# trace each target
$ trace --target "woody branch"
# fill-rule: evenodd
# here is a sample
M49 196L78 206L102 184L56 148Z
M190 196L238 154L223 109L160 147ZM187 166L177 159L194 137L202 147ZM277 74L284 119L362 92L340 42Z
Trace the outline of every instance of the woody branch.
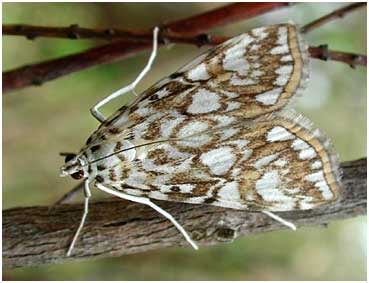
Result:
M132 55L151 48L152 44L152 38L151 31L131 31L112 29L101 30L80 28L75 25L65 28L57 28L20 25L3 25L3 34L27 36L30 40L40 36L68 38L74 39L83 38L98 38L118 41L75 54L23 67L3 73L3 93L33 85L40 85L48 81L70 73L82 70L100 64L109 63ZM161 28L161 46L171 42L176 43L201 45L216 45L227 39L226 37L212 36L203 33L212 28L257 16L278 8L284 7L289 3L240 3L227 5L218 9L185 19L165 24ZM366 66L366 56L329 50L326 45L316 47L309 47L310 57L325 60L333 60L346 63L351 66L360 65ZM343 9L340 13L341 16L358 8ZM335 17L329 17L330 21Z
M118 200L112 200L103 202L92 203L86 224L71 256L66 258L66 252L80 219L83 209L83 204L65 205L60 205L52 207L38 207L14 208L3 211L3 267L7 269L26 266L38 266L43 264L60 263L68 261L117 256L136 253L173 246L184 246L190 248L182 236L170 222L145 205ZM224 243L228 243L241 236L277 230L287 229L279 223L260 213L254 213L211 206L156 201L161 207L169 212L179 221L201 247ZM291 221L299 227L304 226L324 226L333 220L343 219L366 214L367 193L366 188L366 159L360 159L355 161L345 162L340 165L343 171L342 188L342 197L338 202L326 205L317 209L301 211L295 211L279 213L283 218Z

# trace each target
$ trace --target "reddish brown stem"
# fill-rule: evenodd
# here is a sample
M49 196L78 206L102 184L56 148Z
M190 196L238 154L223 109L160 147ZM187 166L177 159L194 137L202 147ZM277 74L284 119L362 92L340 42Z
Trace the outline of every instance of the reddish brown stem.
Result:
M114 43L100 47L95 48L76 54L45 62L23 67L3 73L3 93L32 85L38 85L61 76L99 64L108 63L113 61L141 51L150 48L152 44L150 39L150 43L144 42L134 44L130 44L126 41ZM205 31L211 28L238 21L242 19L248 19L286 5L286 3L239 3L229 5L185 19L177 21L164 25L165 29L175 32L180 32L179 24L186 26L186 34L192 34ZM200 41L207 41L207 38L200 38Z
M304 26L301 30L301 32L306 33L307 33L335 19L344 17L345 15L354 11L361 8L366 7L367 4L365 2L361 2L359 3L355 3L336 10Z
M18 89L32 85L40 85L45 82L73 72L79 71L100 64L109 63L115 61L151 48L152 44L152 33L141 31L120 31L115 35L111 35L112 38L124 37L124 39L116 42L99 47L93 48L83 52L44 62L23 67L3 73L3 93ZM204 34L198 34L194 36L188 35L197 32L201 32L213 27L241 19L246 19L266 12L284 5L276 3L239 3L230 5L199 15L165 25L166 29L161 29L160 41L162 44L170 42L181 43L194 44L198 46L205 45L215 45L220 43L227 39L226 37L212 36ZM317 59L338 61L346 63L351 66L360 65L366 66L366 56L327 50L327 46L309 47L310 56ZM74 26L64 30L56 28L37 29L37 27L32 27L31 33L27 33L28 26L22 34L30 37L43 35L68 37L68 31L79 28ZM79 29L81 37L96 36L104 32L101 30L97 30ZM184 35L179 33L180 29L179 24L180 23L188 27ZM200 24L205 20L207 24ZM9 29L18 29L14 26ZM201 27L196 26L197 22ZM221 14L225 17L220 18ZM189 30L193 28L194 32Z
M327 61L327 60L336 61L344 63L346 63L351 67L353 68L358 65L366 66L367 64L367 58L365 55L361 55L357 54L341 52L329 50L327 45L321 45L317 47L309 47L308 52L309 50L310 57L313 58L322 60Z
M280 2L273 3L238 3L225 6L208 12L184 19L165 24L161 28L162 33L168 38L174 37L178 40L181 38L197 35L210 29L219 26L223 26L241 20L245 20L268 12L281 7L288 6L290 3ZM68 27L49 27L26 25L18 24L16 25L3 25L2 32L6 35L16 35L25 36L30 39L34 39L38 37L65 38L73 39L90 38L96 38L109 40L118 39L133 40L142 39L151 40L152 36L150 31L130 31L119 29L94 29L82 28L77 25L72 25Z
M183 35L193 35L201 33L218 26L223 26L237 21L249 19L266 13L276 9L290 5L288 2L259 3L256 2L252 3L237 3L222 7L209 12L191 17L183 20L179 20L163 26L173 33L179 33Z

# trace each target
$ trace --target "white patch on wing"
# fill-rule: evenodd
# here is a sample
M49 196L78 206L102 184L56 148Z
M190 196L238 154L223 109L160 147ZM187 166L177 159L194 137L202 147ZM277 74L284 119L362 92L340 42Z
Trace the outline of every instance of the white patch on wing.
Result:
M232 47L225 51L225 56L223 60L223 68L228 71L235 71L239 73L240 74L247 74L248 71L250 67L247 61L244 57L246 52L246 48L250 43L254 41L254 38L246 34L244 34L236 38L241 40L238 42Z
M273 88L272 90L264 92L265 93L258 94L255 98L257 101L262 103L265 105L272 105L276 103L278 99L282 92L282 88L278 87L280 88Z
M130 189L126 188L128 189L124 189L124 193L131 195L137 196L141 196L143 195L143 191L134 189Z
M279 75L274 83L276 85L283 86L287 84L290 78L293 68L293 66L291 65L284 65L286 66L282 66L277 69L276 72Z
M280 158L274 162L275 165L281 167L285 167L283 166L287 165L287 161L285 159L281 158Z
M234 181L232 182L227 182L223 187L222 186L218 192L218 197L223 201L233 201L238 202L242 199L240 199L240 194L238 188L238 182Z
M248 159L250 159L248 158L252 155L253 151L252 149L248 149L244 151L243 154L242 159L241 157L240 162L242 162Z
M273 55L275 55L287 53L289 52L289 47L287 45L283 45L281 46L277 46L271 49L270 52Z
M163 89L162 89L154 93L155 94L159 97L157 98L160 99L167 96L169 93L170 95L170 91L169 91L165 88Z
M220 106L219 99L221 98L216 93L200 88L192 97L192 104L188 107L187 112L192 114L196 114L207 113L217 110Z
M227 107L225 111L226 112L234 110L240 108L241 104L240 102L232 101L227 101L226 104L227 102Z
M220 89L220 92L225 95L228 96L226 97L231 99L236 98L240 96L240 94L236 92L232 92L225 90Z
M211 138L209 135L205 134L200 134L202 135L197 135L187 139L179 141L176 143L180 146L194 147L196 148L204 145L210 142L211 142Z
M180 184L179 186L178 184L181 193L191 193L192 191L195 187L195 185L193 184Z
M274 160L279 156L279 153L275 153L275 154L268 155L259 159L254 163L253 167L257 169L261 169L263 167L267 165Z
M296 188L286 188L285 191L291 194L295 194L299 192L300 192L300 188L294 187Z
M144 117L149 115L153 113L153 110L149 108L139 108L133 113L138 115L140 115L138 116Z
M243 140L239 139L237 140L233 140L226 143L226 144L231 145L235 145L239 148L237 149L242 149L250 142L247 140Z
M202 203L209 197L205 196L200 196L202 197L193 197L186 199L186 202L191 203Z
M250 51L255 51L259 50L261 46L258 44L253 44L250 49Z
M179 117L175 119L173 119L169 118L162 121L160 127L160 132L162 137L169 137L172 133L175 128L186 119L183 117Z
M229 128L222 130L222 132L223 136L221 140L222 140L222 141L227 139L238 133L240 130L240 128Z
M310 209L314 207L315 205L310 202L313 200L313 197L309 196L304 196L303 199L302 199L299 201L300 209L304 210L306 209Z
M299 151L299 159L303 160L310 159L316 157L316 153L313 147L312 148L309 144L302 140L298 138L292 143L292 147L295 151Z
M268 34L265 30L267 29L265 27L262 27L254 29L253 28L252 32L254 36L258 37L258 40L262 40L268 36Z
M167 200L168 198L169 197L165 194L159 191L151 191L148 196L151 198L162 200Z
M239 77L235 74L233 74L231 78L230 83L232 85L238 86L249 85L256 84L256 83L253 79L247 78L241 78Z
M263 71L257 70L253 70L255 71L252 71L251 75L253 78L257 78L265 74L265 72Z
M283 56L282 56L280 60L283 62L293 61L293 59L291 55L285 55Z
M123 181L123 184L125 184L131 187L136 187L134 188L145 190L149 190L150 188L150 187L146 185L146 181L147 175L145 172L134 170L136 169L131 169L129 173L128 178Z
M236 157L233 152L231 147L221 147L209 151L205 153L201 154L200 158L201 162L209 168L212 174L217 175L222 175L228 172L228 170L232 167L236 160Z
M209 80L207 83L207 85L211 88L218 88L218 83L213 80Z
M226 126L230 124L235 121L235 118L231 116L221 115L213 115L209 117L214 121L218 122L218 125L216 126Z
M293 209L295 203L295 199L289 196L284 194L280 188L282 184L279 176L278 171L274 170L265 173L261 178L256 181L255 188L257 193L262 197L264 201L269 202L274 202L273 207L274 209L283 210L289 210Z
M322 166L322 162L318 160L314 161L311 165L311 169L320 169Z
M326 200L332 199L333 195L326 181L325 182L324 174L322 170L321 170L314 173L308 175L304 177L304 180L306 180L310 182L315 183L315 187L317 187L321 193L323 198Z
M314 149L311 146L311 148L300 151L299 155L299 159L304 160L311 159L315 157L316 157L316 153Z
M293 69L293 66L291 65L285 65L280 67L276 70L276 72L277 74L282 75L290 75Z
M295 138L296 137L292 134L286 129L280 126L274 126L267 134L267 141L271 142L282 141L290 140Z
M285 27L280 27L278 30L278 37L277 44L282 45L286 45L288 44L287 39L288 32L287 27L283 26Z
M187 75L188 79L193 81L206 80L210 78L210 76L207 70L206 65L205 63L202 63L189 71Z
M181 138L182 137L187 137L204 131L208 129L209 126L207 122L199 121L191 121L183 126L179 131L177 136Z

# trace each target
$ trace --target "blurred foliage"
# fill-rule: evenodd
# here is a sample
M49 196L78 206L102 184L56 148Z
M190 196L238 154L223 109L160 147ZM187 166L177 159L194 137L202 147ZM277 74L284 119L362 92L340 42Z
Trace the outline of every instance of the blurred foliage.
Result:
M175 248L117 258L93 260L87 262L19 269L3 272L3 280L168 280L172 279L193 280L366 280L366 216L353 219L331 223L327 229L317 227L300 229L296 232L284 231L245 237L232 244L201 248L197 253L188 248ZM64 160L57 154L62 151L77 151L98 124L87 110L101 98L132 81L146 62L148 54L140 54L132 58L66 76L39 87L31 87L3 96L3 209L17 206L50 205L76 183L70 178L59 178L57 173ZM311 60L311 79L303 97L297 99L297 109L308 117L331 138L334 147L343 161L366 156L366 68L360 67L353 69L341 63ZM3 3L3 23L21 23L38 25L65 26L76 23L83 27L115 27L141 29L166 21L182 18L223 5L223 3L56 3ZM3 36L3 71L24 65L74 53L105 42L98 40L38 39L32 41L18 37ZM363 9L324 26L308 35L306 40L312 45L328 43L331 49L366 54L366 10ZM226 35L236 35L257 26L285 22L291 20L300 25L307 23L346 3L307 3L297 5L250 20L217 29L214 33ZM193 46L172 46L160 50L152 71L145 78L137 90L143 90L160 78L174 71L201 51ZM113 102L104 108L104 113L111 113L127 101L127 97Z

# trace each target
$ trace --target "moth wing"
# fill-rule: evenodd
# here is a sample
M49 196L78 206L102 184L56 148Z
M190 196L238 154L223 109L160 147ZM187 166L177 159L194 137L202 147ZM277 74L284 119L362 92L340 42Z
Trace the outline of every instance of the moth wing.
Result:
M239 119L249 119L280 110L290 101L293 96L303 85L308 73L308 59L306 47L294 25L285 24L257 28L233 38L207 51L189 63L167 78L163 79L139 96L137 100L127 107L123 108L104 122L90 140L92 142L112 133L120 132L120 138L139 140L156 140L170 137L158 131L144 130L151 128L157 128L161 121L169 123L174 120L178 123L183 120L197 120L206 119L215 115L228 117L228 121ZM219 120L213 127L221 127L226 125Z
M190 203L202 203L225 207L255 211L285 211L299 209L309 209L337 199L339 192L339 170L336 158L327 151L327 141L305 118L290 111L280 116L276 116L271 119L262 119L256 123L242 122L226 128L213 130L184 138L178 141L168 141L140 147L139 158L135 160L130 168L123 168L121 163L111 169L115 175L121 174L117 180L109 180L108 176L103 176L106 185L129 194L157 199Z

